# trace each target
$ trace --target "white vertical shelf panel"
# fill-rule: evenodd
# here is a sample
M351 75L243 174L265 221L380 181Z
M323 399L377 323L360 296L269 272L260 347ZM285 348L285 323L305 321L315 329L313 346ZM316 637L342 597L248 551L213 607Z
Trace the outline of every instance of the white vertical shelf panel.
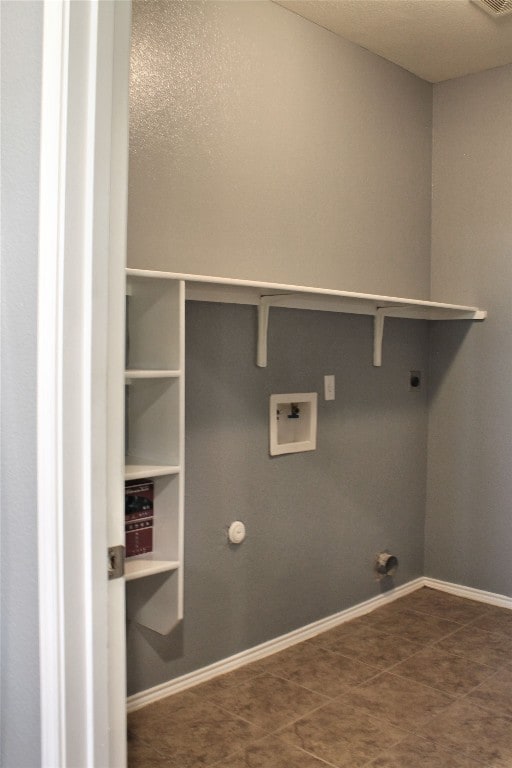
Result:
M185 315L186 286L184 281L180 279L179 283L178 334L179 356L178 364L181 372L180 378L179 401L179 431L178 435L179 447L179 459L181 470L179 474L178 495L178 523L177 556L181 564L176 574L178 582L177 589L177 608L176 621L182 620L184 616L184 522L185 470L185 324L186 320Z
M154 483L153 553L127 559L127 618L164 635L168 634L183 617L184 440L185 284L180 280L169 281L136 276L129 278L127 291L129 306L129 341L127 353L128 408L127 425L129 453L126 468L126 479L152 478Z

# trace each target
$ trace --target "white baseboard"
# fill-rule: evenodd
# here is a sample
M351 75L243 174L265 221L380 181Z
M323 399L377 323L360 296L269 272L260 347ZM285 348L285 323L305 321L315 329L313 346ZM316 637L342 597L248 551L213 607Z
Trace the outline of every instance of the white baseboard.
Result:
M512 597L489 592L474 588L455 584L427 577L422 578L424 586L465 598L504 608L512 609Z
M501 607L512 609L512 598L476 589L425 577L421 577L336 614L335 614L217 662L136 694L129 697L127 703L128 712L132 712L158 700L187 689L223 674L282 650L312 637L345 622L366 614L424 586L465 598Z
M129 713L160 699L187 689L198 684L270 655L312 637L340 624L368 613L382 606L418 589L423 586L423 578L419 578L363 602L355 606L305 626L222 660L141 692L134 694L128 698L127 705Z

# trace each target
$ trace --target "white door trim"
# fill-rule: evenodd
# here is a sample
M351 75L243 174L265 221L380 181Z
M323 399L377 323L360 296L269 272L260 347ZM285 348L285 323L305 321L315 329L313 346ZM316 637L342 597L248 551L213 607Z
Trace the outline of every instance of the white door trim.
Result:
M65 167L63 137L66 131L66 113L61 94L66 88L67 41L64 30L67 25L67 8L61 3L45 3L44 14L39 219L38 331L37 395L38 399L38 562L40 646L41 729L42 766L62 765L66 748L63 635L64 629L61 562L62 542L61 520L63 515L61 491L62 479L62 465L60 445L60 426L62 327L60 289L62 246L61 211L63 207L62 176Z
M109 350L121 347L122 318L110 332L110 289L117 282L117 293L123 279L123 224L126 214L127 115L113 110L117 77L127 86L130 4L108 0L44 0L44 14L40 188L38 338L38 556L40 647L41 752L43 768L120 767L125 764L124 744L118 744L124 715L124 652L120 653L116 670L109 665L109 622L107 568L107 544L108 476L113 454L108 436L108 407L114 396L119 400L116 377L109 366ZM110 728L111 676L114 680L118 709L114 743ZM122 61L117 55L116 36L122 41ZM109 212L116 207L117 224L111 224ZM113 200L110 187L119 174L121 182L114 185ZM112 153L113 133L120 142ZM122 606L117 612L117 625L122 618ZM111 261L112 234L115 252Z

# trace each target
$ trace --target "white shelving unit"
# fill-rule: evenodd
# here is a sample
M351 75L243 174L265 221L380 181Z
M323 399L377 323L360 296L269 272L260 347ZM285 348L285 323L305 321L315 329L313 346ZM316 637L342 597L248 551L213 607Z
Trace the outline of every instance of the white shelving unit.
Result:
M129 275L127 282L127 325L125 386L126 394L125 429L126 439L125 480L152 479L154 486L153 552L126 559L125 578L127 585L127 617L163 635L168 634L183 617L183 505L184 487L183 466L184 444L184 313L185 289L183 281L156 279L152 276Z
M126 564L127 614L129 618L162 634L168 634L183 617L184 421L184 300L212 301L256 305L258 313L258 335L256 363L263 368L267 363L267 338L269 330L269 311L272 306L371 315L374 319L373 365L381 366L384 323L386 317L429 320L484 320L488 313L476 307L308 287L134 269L127 269L127 308L126 431L128 447L125 470L126 480L153 478L155 490L154 511L154 552L129 559Z
M127 269L129 275L164 280L181 280L186 284L186 299L229 303L252 304L258 307L258 336L256 362L259 367L267 367L267 339L269 327L269 311L272 306L300 309L371 315L374 320L373 365L379 367L382 363L382 346L385 317L426 320L457 320L480 321L486 318L487 312L477 307L430 301L293 285L193 275L187 274L134 269Z

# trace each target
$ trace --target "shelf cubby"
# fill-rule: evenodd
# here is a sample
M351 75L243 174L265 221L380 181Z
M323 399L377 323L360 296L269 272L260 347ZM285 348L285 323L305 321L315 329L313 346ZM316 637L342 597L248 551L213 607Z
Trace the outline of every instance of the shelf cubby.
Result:
M153 552L128 559L126 563L126 604L127 618L153 630L162 635L168 634L183 616L183 518L181 481L180 474L154 478L154 485Z
M138 464L144 462L148 465L167 465L176 466L180 464L179 457L180 450L178 437L180 425L180 381L176 378L140 378L131 380L126 389L127 410L126 429L126 455L137 457Z
M127 282L126 337L126 368L128 372L132 369L137 370L178 371L181 367L181 353L178 330L180 328L182 308L182 286L180 281L169 281L140 277L129 277Z
M154 477L153 530L153 552L126 559L126 580L130 581L179 568L182 556L180 531L182 526L182 516L180 508L180 479L178 474L172 474L162 477Z

